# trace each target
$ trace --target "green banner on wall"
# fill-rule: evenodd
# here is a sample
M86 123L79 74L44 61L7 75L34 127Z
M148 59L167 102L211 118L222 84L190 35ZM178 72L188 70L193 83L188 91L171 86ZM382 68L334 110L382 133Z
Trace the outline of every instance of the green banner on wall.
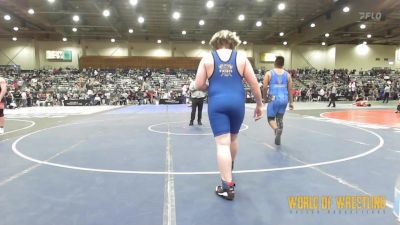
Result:
M72 61L72 51L70 50L63 50L59 51L46 51L46 58L47 60L56 61Z

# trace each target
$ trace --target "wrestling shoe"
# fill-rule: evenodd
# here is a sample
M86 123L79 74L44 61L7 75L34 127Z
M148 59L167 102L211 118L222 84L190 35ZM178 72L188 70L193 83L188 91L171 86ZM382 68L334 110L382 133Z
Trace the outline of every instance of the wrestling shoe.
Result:
M276 135L275 139L275 143L276 145L280 145L281 143L281 141L282 129L278 129L280 128L276 129L275 134Z
M235 192L234 190L235 184L231 185L233 186L230 186L226 189L225 189L221 186L216 186L216 190L215 191L217 195L227 200L233 200L235 196Z
M203 125L201 121L198 121L198 125L201 125L199 126Z
M0 135L4 134L5 132L4 133L4 128L0 128Z
M190 122L189 126L193 126L193 121L190 121Z

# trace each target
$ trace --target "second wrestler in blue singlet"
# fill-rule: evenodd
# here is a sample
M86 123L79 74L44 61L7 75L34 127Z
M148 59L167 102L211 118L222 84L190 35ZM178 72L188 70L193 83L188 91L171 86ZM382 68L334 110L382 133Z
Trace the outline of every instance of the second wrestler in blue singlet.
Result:
M274 67L271 71L267 72L264 79L263 88L266 98L266 102L268 102L267 110L268 122L271 127L274 131L276 136L275 139L275 144L280 146L281 142L281 137L283 129L283 117L286 111L287 106L289 102L289 108L293 109L292 82L291 76L288 72L283 69L284 63L284 58L281 56L277 56L275 62Z

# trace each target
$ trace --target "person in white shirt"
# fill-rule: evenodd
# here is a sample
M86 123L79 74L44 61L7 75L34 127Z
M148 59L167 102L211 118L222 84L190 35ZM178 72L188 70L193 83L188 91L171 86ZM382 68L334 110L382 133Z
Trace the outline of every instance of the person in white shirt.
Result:
M325 94L325 90L322 88L321 88L318 94L318 101L321 101Z
M198 110L198 115L197 117L198 121L198 125L202 125L202 112L205 96L206 98L206 92L198 90L196 90L195 84L195 80L190 83L189 89L191 92L192 110L191 115L191 119L189 125L189 126L193 126L193 123L195 119L196 113L196 107Z

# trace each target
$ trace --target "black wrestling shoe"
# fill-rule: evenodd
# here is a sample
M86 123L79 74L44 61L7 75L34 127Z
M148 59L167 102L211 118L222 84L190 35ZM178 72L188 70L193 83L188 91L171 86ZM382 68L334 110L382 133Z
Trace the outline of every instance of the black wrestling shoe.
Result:
M201 121L198 121L198 125L201 125L199 126L203 125Z
M216 190L215 191L217 195L227 200L233 200L235 196L235 192L234 189L235 185L228 187L228 189L223 189L222 186L216 186Z
M276 135L275 139L275 143L276 145L280 145L281 143L281 141L282 129L278 129L280 128L276 129L276 131L275 135Z
M189 126L193 126L194 125L192 120L191 122L190 120Z

